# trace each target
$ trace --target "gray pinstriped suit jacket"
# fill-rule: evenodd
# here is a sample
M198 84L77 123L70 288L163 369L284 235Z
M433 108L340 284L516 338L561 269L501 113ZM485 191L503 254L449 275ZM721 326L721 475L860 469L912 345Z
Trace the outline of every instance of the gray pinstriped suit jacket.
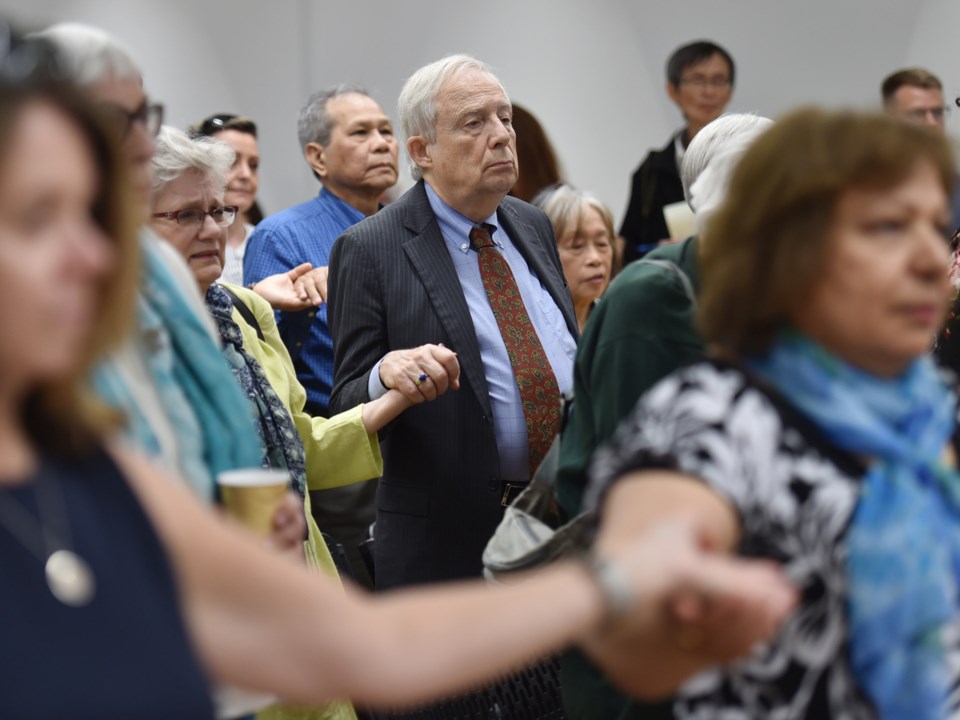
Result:
M421 181L393 204L348 229L335 243L330 260L328 316L335 347L335 377L330 409L336 413L368 400L367 386L370 369L389 351L440 342L458 354L461 387L433 401L410 408L380 433L385 470L377 492L376 581L378 588L480 576L482 550L503 514L500 502L503 489L487 384L470 313L460 283ZM561 310L572 336L578 337L577 324L550 223L541 210L508 196L498 209L498 219Z

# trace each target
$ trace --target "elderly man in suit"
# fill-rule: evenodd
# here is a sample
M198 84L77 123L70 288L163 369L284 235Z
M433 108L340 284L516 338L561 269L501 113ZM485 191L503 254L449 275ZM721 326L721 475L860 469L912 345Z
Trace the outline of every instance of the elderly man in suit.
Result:
M519 177L510 99L488 66L468 56L451 56L421 68L406 82L399 99L399 117L417 184L393 204L347 230L335 243L330 262L330 314L335 350L335 379L331 402L334 411L347 408L396 387L414 400L440 399L411 409L382 434L385 473L378 488L375 563L377 588L478 576L483 548L502 515L504 505L526 484L559 428L559 394L570 389L578 326L548 218L533 206L506 195Z

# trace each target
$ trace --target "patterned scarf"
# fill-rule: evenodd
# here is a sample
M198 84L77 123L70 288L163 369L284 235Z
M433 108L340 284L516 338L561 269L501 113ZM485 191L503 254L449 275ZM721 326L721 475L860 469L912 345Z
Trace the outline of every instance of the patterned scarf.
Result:
M239 327L232 318L233 304L230 298L218 284L213 283L206 294L206 304L216 324L224 345L223 353L237 381L248 399L257 421L257 428L266 451L261 463L263 467L286 469L290 472L292 486L302 498L306 490L305 452L297 430L289 413L271 385L262 367L243 347L243 338Z
M914 361L900 377L886 380L857 370L797 333L783 332L768 355L749 364L817 424L839 448L874 459L863 481L846 542L847 603L850 632L850 662L856 679L884 720L942 720L945 716L949 680L942 636L944 628L958 613L958 580L960 576L960 475L942 464L942 455L956 428L957 398L928 357Z

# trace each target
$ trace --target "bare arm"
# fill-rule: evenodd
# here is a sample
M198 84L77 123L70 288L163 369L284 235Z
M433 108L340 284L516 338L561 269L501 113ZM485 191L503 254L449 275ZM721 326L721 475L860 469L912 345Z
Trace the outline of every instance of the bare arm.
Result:
M391 389L385 395L364 404L362 414L363 424L367 433L371 435L377 432L407 409L414 404L399 391Z
M172 561L181 590L188 627L209 673L220 681L277 693L293 702L318 703L348 696L375 705L403 703L464 689L584 637L605 613L603 599L585 571L575 566L556 568L535 583L492 589L476 583L450 586L440 590L409 591L373 599L355 592L344 593L335 584L269 552L244 530L217 520L176 483L142 459L120 451L118 458L156 527Z
M517 585L493 587L472 583L404 592L373 598L340 589L332 582L271 553L244 531L218 521L182 488L141 459L118 451L118 457L165 545L178 580L188 627L208 672L219 681L279 694L290 701L313 704L346 697L374 706L405 704L467 689L591 635L606 616L606 600L589 573L577 564L558 564ZM671 569L676 550L695 552L691 537L674 534L668 542L629 541L607 555L622 570L635 603L624 627L643 627L645 617L675 588L678 577ZM782 613L792 596L780 578L767 568L750 575L750 584L765 589L781 603L772 603L772 612ZM682 578L696 588L697 563ZM764 608L754 605L750 611L762 616ZM737 576L728 583L742 583L742 576Z
M655 609L640 633L635 630L596 637L587 644L587 651L621 688L639 697L654 698L670 694L687 678L706 668L744 655L758 642L771 636L780 622L775 615L747 612L738 600L758 587L747 575L742 578L740 586L727 584L723 578L734 562L730 556L739 543L740 522L732 506L699 480L671 471L644 471L625 476L612 487L603 507L603 520L597 548L607 552L647 533L659 523L671 518L689 518L701 531L701 545L711 553L712 571L717 570L715 592L679 593ZM696 559L691 555L680 555L676 560L684 573ZM761 563L750 568L750 572L764 568ZM758 596L757 600L762 606L766 601Z

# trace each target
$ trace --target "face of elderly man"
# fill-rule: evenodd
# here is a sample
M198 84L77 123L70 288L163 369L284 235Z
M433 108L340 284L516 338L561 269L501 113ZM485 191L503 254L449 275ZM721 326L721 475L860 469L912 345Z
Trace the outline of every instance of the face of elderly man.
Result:
M512 109L510 101L500 85L490 74L470 68L459 73L444 83L437 96L436 140L431 143L420 137L411 138L408 146L414 159L422 169L424 177L446 203L473 221L480 222L488 218L517 181L518 169L515 132L512 125Z
M315 167L327 188L349 203L356 194L377 198L396 183L398 175L398 147L390 120L376 102L368 96L356 93L350 93L329 99L326 108L332 122L329 145L322 148Z

